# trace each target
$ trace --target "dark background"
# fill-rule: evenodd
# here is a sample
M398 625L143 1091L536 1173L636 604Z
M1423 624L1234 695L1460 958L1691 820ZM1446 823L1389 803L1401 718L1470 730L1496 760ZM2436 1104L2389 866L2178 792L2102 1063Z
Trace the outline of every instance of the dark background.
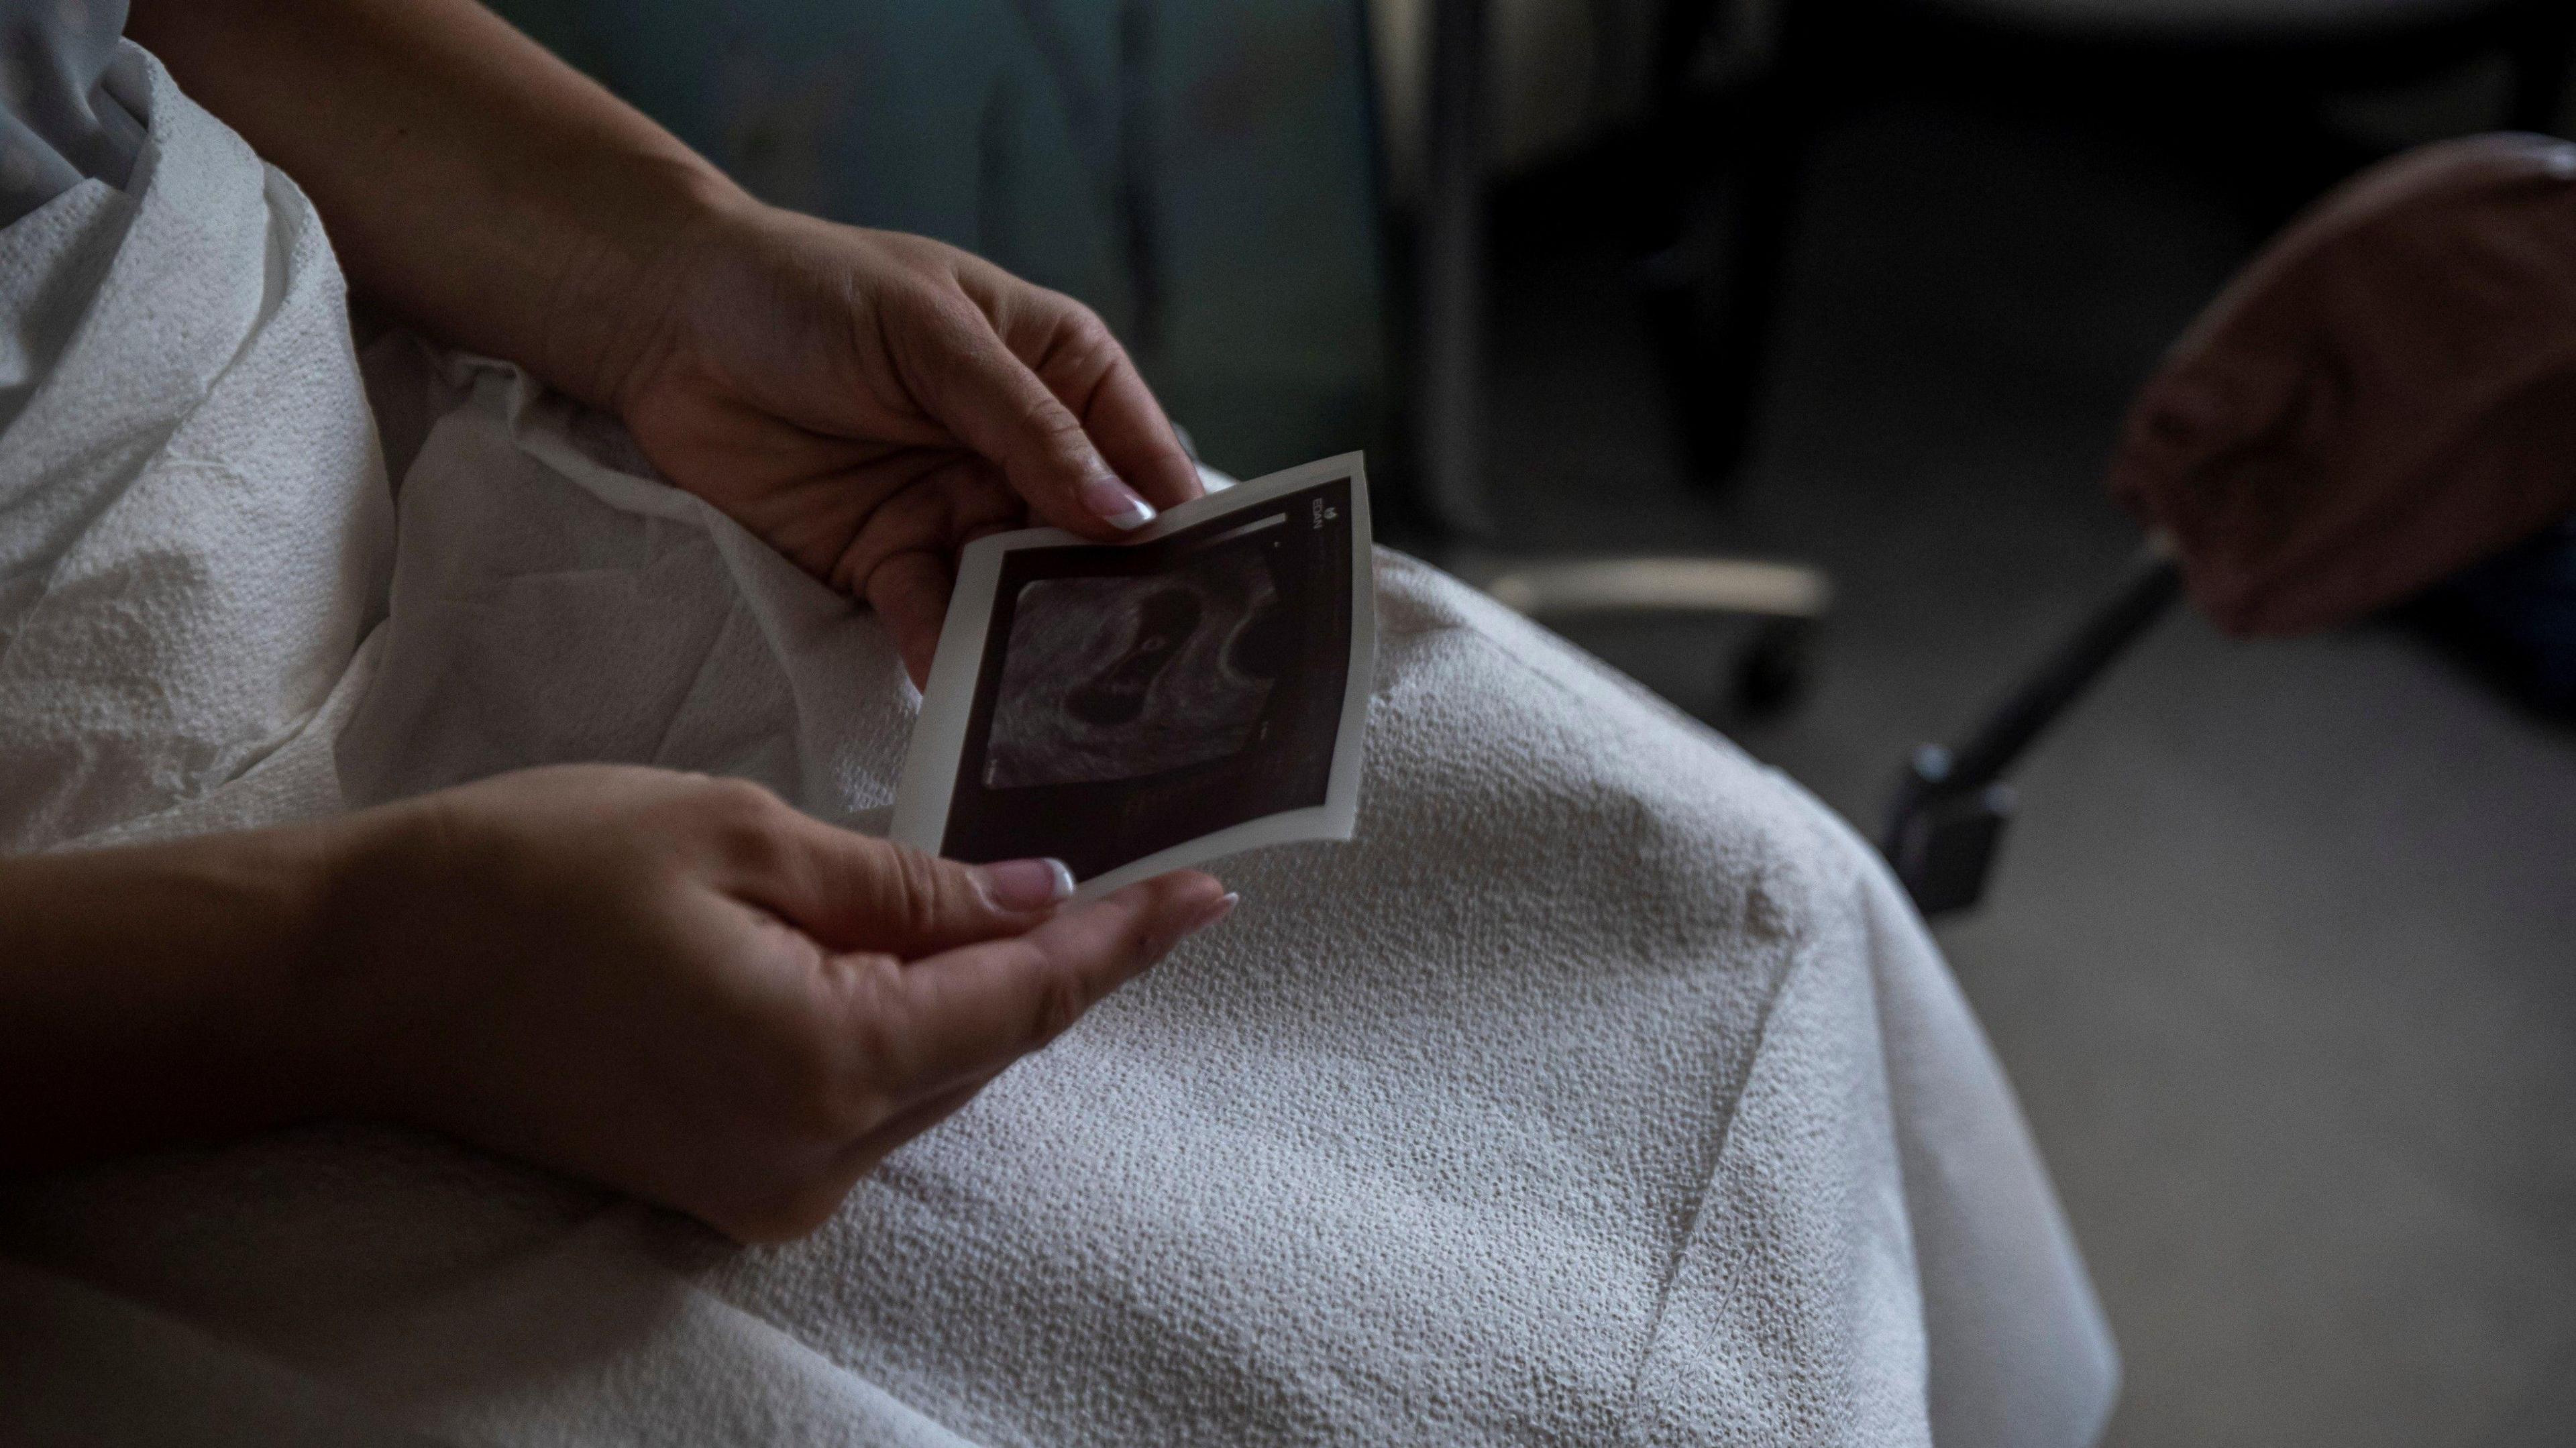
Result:
M2560 1445L2576 1442L2576 735L2505 698L2416 631L2387 620L2298 641L2234 643L2189 615L2167 620L2035 754L2020 779L2022 807L1984 907L1937 932L2019 1090L2108 1310L2128 1370L2112 1445ZM2116 134L1929 97L1892 95L1827 128L1815 146L1750 458L1731 486L1713 492L1687 475L1620 238L1585 224L1606 159L1585 154L1508 179L1496 199L1489 468L1505 547L1544 550L1742 550L1824 563L1840 590L1802 703L1755 723L1723 705L1724 630L1670 620L1579 630L1580 640L1731 733L1874 832L1907 748L1957 732L2118 575L2140 535L2097 485L2127 395L2256 241L2225 186L2169 153ZM2476 128L2493 82L2472 72L2382 104L2398 134Z

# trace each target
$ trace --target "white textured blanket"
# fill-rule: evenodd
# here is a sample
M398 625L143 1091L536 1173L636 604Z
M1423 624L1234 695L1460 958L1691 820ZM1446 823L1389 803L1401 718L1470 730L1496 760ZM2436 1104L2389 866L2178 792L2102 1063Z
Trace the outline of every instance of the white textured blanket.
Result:
M0 1186L0 1438L210 1442L1091 1443L1925 1443L2079 1448L2100 1426L2115 1375L2109 1342L2006 1085L1923 931L1865 848L1794 787L1555 640L1426 567L1380 556L1382 641L1359 838L1231 862L1244 907L884 1166L815 1239L782 1250L738 1251L680 1220L434 1141L350 1127ZM126 196L92 185L0 234L0 303L48 375L0 440L0 842L13 849L199 829L340 808L545 760L628 760L752 776L823 816L872 826L890 798L913 701L877 625L692 498L641 476L621 436L498 369L389 340L370 366L399 505L377 461L329 253L302 199L134 53L131 80L153 136Z

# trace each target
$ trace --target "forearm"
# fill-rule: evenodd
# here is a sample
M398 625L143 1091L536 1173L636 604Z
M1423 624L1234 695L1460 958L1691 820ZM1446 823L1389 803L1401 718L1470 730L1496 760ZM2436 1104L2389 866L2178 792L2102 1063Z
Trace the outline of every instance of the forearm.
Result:
M723 175L649 120L470 0L133 0L128 33L162 59L186 91L297 181L318 207L347 274L364 291L444 342L521 362L561 389L603 406L612 399L622 368L656 328L654 271L679 238L712 212L745 200Z
M166 845L0 859L0 1138L0 1170L48 1165L165 1142L240 1134L323 1113L331 1102L324 1078L328 962L320 957L336 866L351 827L344 823L208 837Z

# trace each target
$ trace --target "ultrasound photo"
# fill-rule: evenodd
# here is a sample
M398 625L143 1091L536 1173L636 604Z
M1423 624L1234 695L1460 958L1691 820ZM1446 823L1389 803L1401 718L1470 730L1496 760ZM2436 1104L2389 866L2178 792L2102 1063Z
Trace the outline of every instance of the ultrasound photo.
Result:
M1133 541L1103 545L1045 529L982 540L967 550L896 804L895 838L965 861L1048 855L1066 860L1088 893L1267 842L1348 837L1356 819L1359 747L1375 641L1365 477L1356 453L1256 480L1172 510Z
M1163 576L1047 579L1025 584L1017 595L983 779L996 788L1135 778L1237 754L1254 740L1294 629L1280 613L1278 589L1259 550L1210 548Z

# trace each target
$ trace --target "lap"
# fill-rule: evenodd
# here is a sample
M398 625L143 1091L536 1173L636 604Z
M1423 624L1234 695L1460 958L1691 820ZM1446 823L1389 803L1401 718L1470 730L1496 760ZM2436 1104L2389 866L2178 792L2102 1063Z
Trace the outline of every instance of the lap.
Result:
M1880 1032L1887 921L1867 853L1792 786L1579 653L1416 561L1380 555L1382 639L1358 838L1256 853L1224 867L1245 905L886 1165L817 1238L782 1251L735 1253L672 1220L423 1141L337 1131L18 1187L0 1199L0 1251L185 1319L431 1424L526 1438L564 1429L722 1440L759 1421L906 1441L1086 1442L1706 1438L1730 1423L1837 1424L1852 1441L1920 1439L1927 1430L1927 1320L1903 1166L1908 1135ZM876 625L682 495L617 470L615 445L500 374L451 369L402 488L390 617L336 762L353 803L551 759L619 759L759 777L819 816L881 825L913 700ZM2006 1116L2001 1160L2039 1181L2005 1097L1975 1107Z

